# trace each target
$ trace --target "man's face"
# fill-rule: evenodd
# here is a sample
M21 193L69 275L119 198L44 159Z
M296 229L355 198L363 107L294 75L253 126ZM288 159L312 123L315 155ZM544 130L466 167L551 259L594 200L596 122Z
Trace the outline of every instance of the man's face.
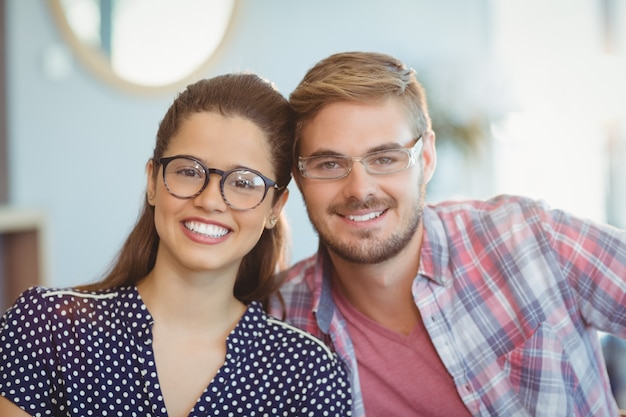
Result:
M347 261L362 264L371 264L383 262L394 257L413 239L417 239L416 231L420 222L426 184L432 174L435 165L434 134L430 132L419 132L422 136L422 151L416 155L417 163L412 167L397 173L382 175L369 175L361 163L355 161L348 176L337 179L316 179L304 177L295 172L296 180L304 198L309 217L321 240L331 251ZM338 154L353 157L360 157L376 150L394 148L411 148L417 138L404 108L395 98L375 103L338 102L326 106L311 120L305 124L301 133L300 157L329 154Z

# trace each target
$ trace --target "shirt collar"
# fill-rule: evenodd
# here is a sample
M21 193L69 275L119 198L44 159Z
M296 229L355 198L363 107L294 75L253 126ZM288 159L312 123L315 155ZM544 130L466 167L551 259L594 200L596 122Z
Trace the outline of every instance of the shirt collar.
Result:
M316 284L314 287L313 301L314 299L313 312L316 317L320 329L323 333L328 334L335 307L332 297L330 276L331 278L331 262L326 248L320 241L317 256L317 261L314 266L313 275L313 279Z
M440 285L447 286L451 285L453 278L449 268L450 256L448 242L446 232L443 223L434 210L428 206L425 206L422 214L424 234L420 254L420 261L418 273Z

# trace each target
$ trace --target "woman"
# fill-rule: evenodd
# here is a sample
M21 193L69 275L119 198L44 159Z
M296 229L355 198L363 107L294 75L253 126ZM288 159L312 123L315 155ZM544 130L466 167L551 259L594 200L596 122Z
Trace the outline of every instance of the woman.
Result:
M286 100L272 85L252 74L228 74L193 84L177 97L160 124L153 156L147 164L147 196L141 215L107 276L101 282L75 289L32 288L23 294L0 322L0 414L4 416L197 416L220 415L273 416L282 415L350 415L349 387L337 359L316 339L266 315L257 300L265 300L278 286L272 276L283 264L285 229L280 214L287 199L292 161L292 116Z

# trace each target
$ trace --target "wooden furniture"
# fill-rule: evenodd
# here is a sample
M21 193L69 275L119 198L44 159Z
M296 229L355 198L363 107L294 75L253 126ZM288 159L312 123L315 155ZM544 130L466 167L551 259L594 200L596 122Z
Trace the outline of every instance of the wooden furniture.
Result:
M44 242L45 238L45 217L42 212L34 210L27 210L11 208L7 206L0 206L0 308L3 312L11 306L20 293L32 286L46 283L46 262Z

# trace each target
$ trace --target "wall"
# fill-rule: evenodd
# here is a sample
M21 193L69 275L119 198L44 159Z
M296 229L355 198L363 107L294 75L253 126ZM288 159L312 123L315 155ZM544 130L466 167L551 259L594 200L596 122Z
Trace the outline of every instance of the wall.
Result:
M63 43L46 3L40 0L7 0L9 173L10 203L15 206L42 209L48 213L48 285L68 286L100 278L135 221L144 188L144 165L151 153L157 125L174 96L143 97L127 94L101 82L76 62L70 74L60 79L47 78L43 68L45 54ZM315 62L331 53L346 50L373 50L394 54L417 69L427 67L432 62L452 62L460 57L485 57L490 49L490 10L488 0L390 0L383 3L375 0L320 0L313 2L270 0L242 0L234 23L235 29L224 51L206 76L232 71L251 70L274 81L286 96ZM310 226L297 191L293 186L287 212L295 236L293 258L298 259L316 250L316 237Z

